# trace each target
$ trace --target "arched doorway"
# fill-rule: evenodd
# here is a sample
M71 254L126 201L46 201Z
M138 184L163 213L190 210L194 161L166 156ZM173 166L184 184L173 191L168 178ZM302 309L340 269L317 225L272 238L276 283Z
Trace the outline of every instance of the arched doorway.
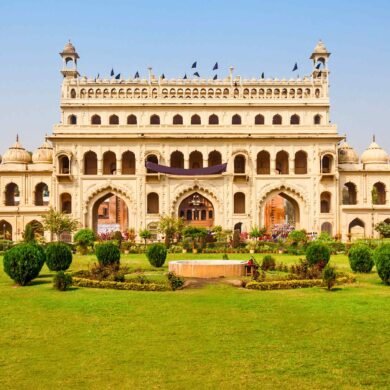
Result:
M286 237L290 231L300 228L300 208L298 202L290 195L283 191L274 191L268 196L264 202L263 211L263 218L261 222L266 229L266 232L274 237Z
M12 240L12 225L8 222L5 220L1 220L0 223L0 238L4 240Z
M129 226L129 213L127 205L125 201L114 193L109 192L97 199L93 205L92 210L92 225L95 232L100 235L108 235L113 232L118 231L123 232L127 230Z
M350 223L348 227L348 231L349 235L351 241L365 238L365 226L364 222L360 219L358 218L354 218Z
M32 220L25 226L30 225L34 233L36 239L39 239L43 237L44 235L44 229L42 223L36 220Z
M214 220L215 216L214 207L211 201L197 192L195 192L183 199L180 204L178 210L178 216L183 219L186 224L195 226L204 227L212 227L214 224Z

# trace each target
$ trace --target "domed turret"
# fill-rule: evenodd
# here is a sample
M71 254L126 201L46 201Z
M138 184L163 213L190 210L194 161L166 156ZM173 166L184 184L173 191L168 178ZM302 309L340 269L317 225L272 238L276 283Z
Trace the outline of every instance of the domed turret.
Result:
M322 40L319 40L313 51L313 54L328 54L328 52Z
M51 164L53 161L53 149L51 145L49 144L47 140L45 140L45 142L33 153L32 158L33 163L38 163Z
M62 53L67 54L72 54L76 53L76 50L72 43L71 44L70 39L65 45L63 50Z
M16 140L16 142L4 153L2 163L5 164L13 164L11 163L20 164L27 164L31 162L31 157L30 153L25 150L21 145L19 142L19 138L17 135Z
M338 151L338 160L339 164L355 164L359 163L359 157L356 151L345 141L339 146Z
M385 150L380 147L375 141L375 137L373 137L373 141L367 149L365 150L361 156L362 163L365 164L388 164L388 161L389 157Z

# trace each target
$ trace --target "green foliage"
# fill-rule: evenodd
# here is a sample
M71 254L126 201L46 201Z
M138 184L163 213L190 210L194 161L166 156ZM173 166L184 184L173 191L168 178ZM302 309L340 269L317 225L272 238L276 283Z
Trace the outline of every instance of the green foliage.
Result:
M329 261L330 257L330 250L328 246L322 242L314 241L309 244L306 249L306 258L310 266L317 265L320 269L324 268Z
M259 290L279 290L288 289L305 288L310 287L321 286L323 280L319 279L309 279L307 280L290 280L268 281L260 281L262 282L252 281L248 282L245 287L248 289Z
M27 224L23 233L23 241L27 243L33 243L37 240L35 240L35 235L33 227L31 224Z
M126 282L108 281L106 280L102 281L73 277L73 285L80 287L98 288L107 289L125 290L146 291L166 291L169 289L167 285L162 283L148 283Z
M182 218L178 218L166 215L164 215L160 218L159 225L159 231L165 235L165 242L167 247L169 247L172 243L174 237L180 235L184 227L184 222Z
M165 262L167 255L167 249L165 245L164 244L156 243L157 244L153 244L147 249L146 254L150 264L155 267L162 267Z
M224 253L222 257L223 260L229 260L228 254L226 253Z
M113 264L105 265L98 264L94 264L90 269L86 276L88 278L95 280L103 280L123 282L125 281L125 276L128 271L126 268L119 268L117 262Z
M184 279L176 275L175 272L168 272L167 276L168 282L172 290L174 291L184 286Z
M88 248L91 247L96 239L96 235L95 235L94 231L88 228L84 228L79 230L78 230L74 236L74 242L78 245L81 254L85 254L88 252Z
M334 241L332 237L328 234L330 233L324 232L320 232L322 233L318 236L317 241L328 243L330 243Z
M17 283L23 286L38 276L45 261L45 253L42 247L29 243L22 243L10 249L5 253L3 261L4 270L9 276L12 279Z
M258 239L258 238L263 236L266 232L266 228L261 228L255 225L256 226L251 227L251 229L249 233L250 238L253 238Z
M3 251L9 250L7 249L11 248L13 242L9 240L0 240L0 249L1 253Z
M301 259L300 258L299 263L291 265L290 270L290 275L291 275L293 279L316 279L321 278L322 274L322 269L323 267L316 265L318 264L310 265L307 259ZM283 268L284 272L285 268Z
M330 266L332 265L327 264L323 270L323 282L326 286L328 290L331 290L334 285L336 282L336 280L337 276L335 267Z
M112 236L112 238L113 240L118 242L119 247L121 247L121 245L123 238L122 233L119 231L115 231Z
M72 284L72 275L68 274L63 271L58 271L55 275L53 279L53 287L58 290L61 291L66 291Z
M390 285L390 244L385 244L381 246L379 246L376 250L375 248L374 254L373 256L377 271L379 276L385 284Z
M276 265L276 261L274 257L270 255L265 255L262 261L261 268L263 271L274 270L275 270Z
M141 229L139 232L139 236L144 240L145 244L146 247L147 241L148 240L152 237L152 234L150 230L146 229Z
M355 272L370 273L374 265L374 262L372 258L372 251L368 245L362 244L354 244L350 249L348 255L350 265L352 270Z
M117 245L111 242L106 242L98 244L95 247L95 253L97 257L98 261L100 265L105 266L115 265L119 267L120 259L120 250Z
M61 234L66 232L71 233L77 230L79 223L76 219L71 218L68 214L57 211L54 208L50 207L49 212L41 216L44 229L51 232L51 233L56 235L58 241L60 238Z
M385 238L389 238L390 236L390 223L385 223L387 222L383 221L375 225L375 230L380 233L381 236Z
M290 232L287 238L287 241L289 245L296 246L302 246L306 244L307 242L307 235L305 230L294 230Z
M68 269L72 262L72 253L70 248L67 244L60 242L51 242L46 247L46 263L48 267L51 271L64 271Z

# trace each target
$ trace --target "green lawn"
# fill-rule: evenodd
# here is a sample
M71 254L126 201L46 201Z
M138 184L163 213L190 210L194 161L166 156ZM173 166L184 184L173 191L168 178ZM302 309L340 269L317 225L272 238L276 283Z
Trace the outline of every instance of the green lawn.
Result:
M13 283L3 272L1 265L0 279L0 389L123 389L241 389L247 388L276 389L389 389L390 347L390 287L383 286L375 273L358 276L357 284L343 286L338 291L328 292L320 288L279 291L251 291L220 284L174 292L138 292L79 288L64 293L52 290L51 275L45 267L41 276L31 286L14 288ZM126 255L121 263L135 267L149 267L143 255ZM72 271L84 268L95 261L92 256L75 256ZM346 256L334 256L331 261L341 270L350 270ZM171 255L169 259L188 258L216 258L220 255ZM279 255L277 260L289 263L298 260L297 256ZM247 259L248 255L232 255L231 259Z

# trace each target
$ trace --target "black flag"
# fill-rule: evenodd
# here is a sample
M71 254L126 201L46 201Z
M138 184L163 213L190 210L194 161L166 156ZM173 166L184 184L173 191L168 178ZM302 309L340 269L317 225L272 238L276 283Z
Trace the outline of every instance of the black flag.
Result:
M192 75L199 77L200 77L199 73L197 72L196 72Z
M196 61L192 64L192 68L196 68L197 66L197 62Z
M218 77L217 74L213 77L213 80L217 80Z
M161 76L161 79L165 79L165 75L163 73Z
M113 67L110 74L112 76L114 76L114 72Z
M262 72L261 77L263 80L265 76L264 77L264 72Z
M99 79L100 75L100 73L98 73L96 79Z
M140 76L139 77L139 73L138 70L135 74L134 78L139 78Z
M321 63L319 63L316 65L316 69L320 69L321 65Z
M296 71L298 68L298 66L296 62L292 70L292 71Z
M120 75L122 74L118 73L115 77L116 80L119 80L120 79Z
M183 78L183 79L187 79L187 75L185 74Z
M218 68L218 62L216 62L213 68L213 70L217 70Z

